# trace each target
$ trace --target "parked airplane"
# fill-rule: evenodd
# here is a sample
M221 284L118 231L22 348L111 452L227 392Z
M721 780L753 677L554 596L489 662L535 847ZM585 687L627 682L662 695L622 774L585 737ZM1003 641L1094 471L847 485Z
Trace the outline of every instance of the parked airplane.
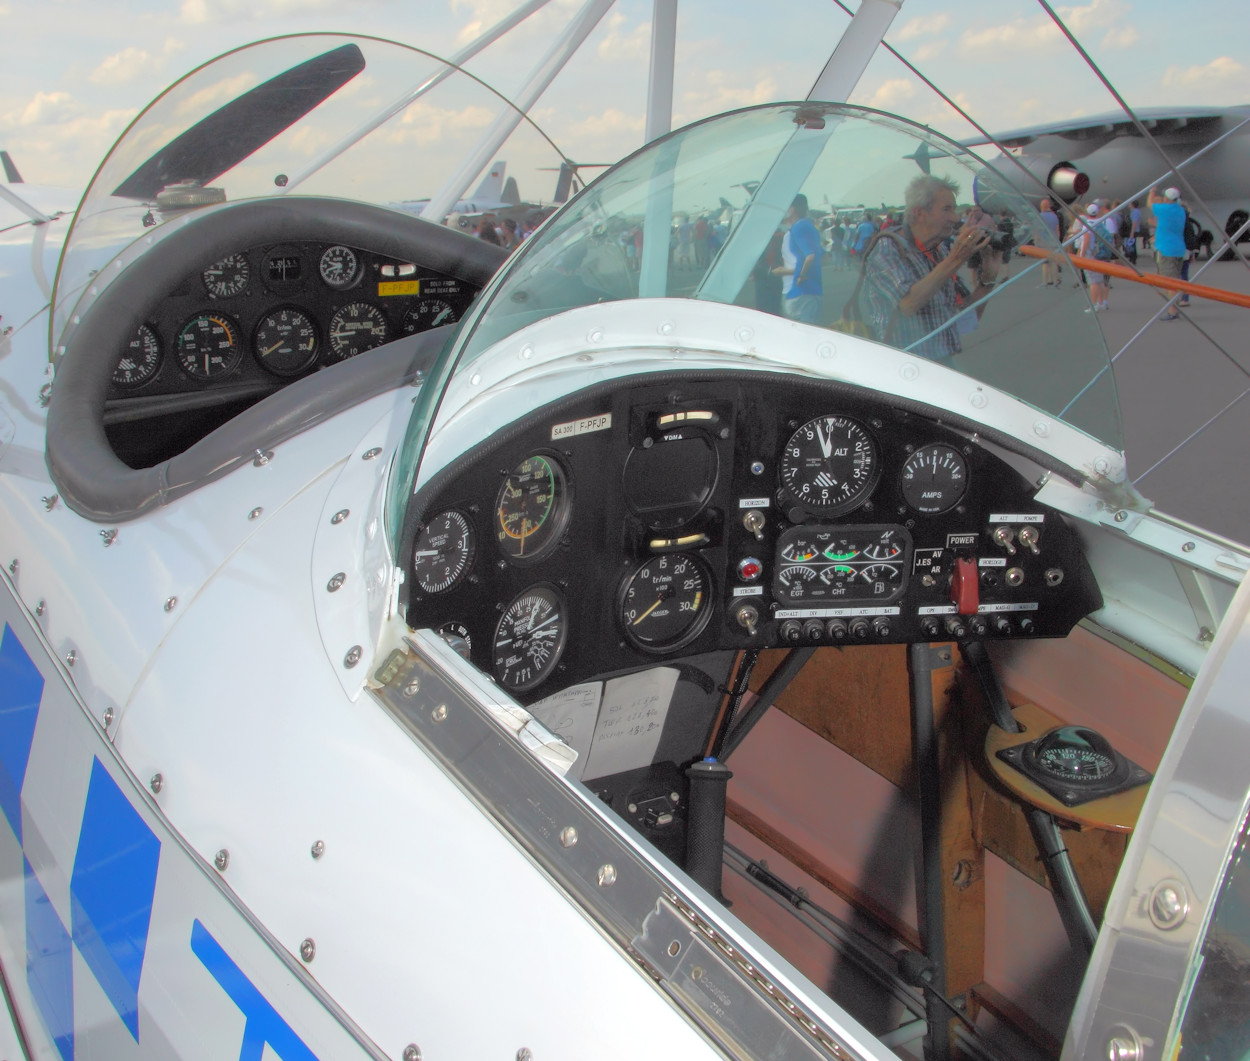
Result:
M1108 351L1083 289L1042 290L1025 264L962 317L950 358L923 356L931 335L855 335L830 299L814 325L760 310L759 261L793 199L900 202L919 151L962 188L993 177L969 151L904 118L825 101L767 104L716 116L660 138L603 174L506 260L496 247L396 210L377 142L342 129L330 72L397 65L407 52L380 39L313 36L266 41L198 69L140 115L104 162L73 218L38 222L0 242L2 271L30 270L33 239L62 244L52 299L6 284L0 311L19 325L0 350L0 957L15 1036L28 1058L799 1058L1189 1058L1244 1054L1245 937L1250 550L1154 511L1128 481ZM242 69L263 86L301 69L309 100L276 126L269 104L233 108L234 137L204 136L216 118L185 106ZM673 217L756 184L715 256L696 269L669 262ZM281 192L293 145L345 143L314 197ZM1055 252L1026 194L1001 187L1003 206ZM625 228L642 227L640 257L621 245Z
M508 177L505 184L506 161L496 160L471 196L457 201L449 214L454 215L480 215L490 212L501 211L522 205L516 181ZM396 204L398 208L420 216L431 200L427 199L405 200Z

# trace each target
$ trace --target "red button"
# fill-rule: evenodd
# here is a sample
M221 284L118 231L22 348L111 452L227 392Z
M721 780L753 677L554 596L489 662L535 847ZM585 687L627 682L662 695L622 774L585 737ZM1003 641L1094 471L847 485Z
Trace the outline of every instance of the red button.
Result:
M738 569L739 577L743 580L748 581L752 581L758 578L761 574L762 566L758 560L751 559L747 559L740 562Z
M979 584L976 560L971 558L955 558L951 586L951 598L959 615L973 615L977 613L979 602Z

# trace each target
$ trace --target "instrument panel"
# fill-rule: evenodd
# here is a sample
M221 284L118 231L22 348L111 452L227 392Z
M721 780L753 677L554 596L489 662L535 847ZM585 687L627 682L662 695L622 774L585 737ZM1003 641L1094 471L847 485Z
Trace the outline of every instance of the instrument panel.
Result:
M1075 535L1060 514L1034 501L1035 487L974 436L919 413L832 383L737 372L693 381L687 375L618 381L528 415L500 441L491 438L433 479L411 502L405 525L405 594L409 626L438 629L513 695L538 697L575 682L693 653L738 648L1064 636L1080 618L1101 606L1101 596Z
M478 291L473 285L413 262L398 261L358 247L310 240L244 248L177 282L119 355L109 388L110 405L144 398L238 388L277 389L287 382L399 338L459 320Z

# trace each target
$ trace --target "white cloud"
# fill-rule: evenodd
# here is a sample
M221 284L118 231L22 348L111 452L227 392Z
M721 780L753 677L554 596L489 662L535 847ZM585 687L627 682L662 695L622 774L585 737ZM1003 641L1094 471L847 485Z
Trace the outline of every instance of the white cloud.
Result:
M609 16L606 36L598 44L598 53L602 58L615 61L645 61L649 59L650 52L651 26L650 22L641 22L626 31L625 27L628 21L626 16L614 10Z
M1111 28L1102 40L1101 45L1105 50L1124 50L1135 46L1141 42L1142 38L1135 26L1125 23L1125 24Z
M1082 35L1107 26L1115 25L1131 14L1131 5L1124 0L1092 0L1088 5L1080 6L1058 7L1057 12L1070 31L1079 39Z
M947 39L943 38L938 40L928 42L918 47L910 58L913 63L918 65L936 58L948 49L949 43Z
M1017 19L1010 22L967 30L960 36L960 50L967 55L991 58L999 57L1011 50L1048 48L1057 46L1062 40L1059 30L1051 21Z
M180 101L175 112L181 115L198 112L207 113L228 102L256 85L258 79L254 72L244 72L232 77L223 78Z
M237 22L246 17L255 20L270 18L284 18L311 13L339 10L342 5L336 0L211 0L183 0L180 10L181 21L194 25L217 23Z
M82 109L67 92L55 91L50 93L38 92L22 111L18 119L18 124L26 126L63 123L80 114Z
M1220 56L1206 64L1182 68L1174 66L1166 68L1162 81L1164 86L1170 88L1189 88L1209 87L1213 84L1227 85L1241 83L1244 87L1247 81L1247 69L1243 64L1228 56Z
M905 41L942 32L951 24L951 14L945 13L940 13L933 15L913 18L904 23L894 38L899 41Z
M104 59L89 76L92 82L100 84L123 84L138 76L146 74L152 60L147 51L131 46Z
M698 81L699 87L684 91L679 111L688 116L679 120L674 115L674 127L699 117L731 109L772 101L778 99L778 85L770 73L712 69L705 71Z
M877 109L893 112L904 112L907 103L916 97L916 88L911 81L902 78L888 79L865 96L857 92L852 95L852 102Z

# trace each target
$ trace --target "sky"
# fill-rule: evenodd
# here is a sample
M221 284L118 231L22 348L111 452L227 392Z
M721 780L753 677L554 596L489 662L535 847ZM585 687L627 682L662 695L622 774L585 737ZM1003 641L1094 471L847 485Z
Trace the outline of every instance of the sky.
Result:
M348 32L382 37L449 56L518 5L514 0L0 0L0 38L6 45L0 71L0 147L8 150L26 181L82 189L117 136L170 83L217 55L264 37L301 32ZM992 132L1114 110L1116 101L1068 45L1038 0L904 0L886 40ZM1243 46L1250 20L1244 0L1087 0L1053 8L1131 106L1220 106L1250 103L1250 63ZM673 127L735 106L804 98L849 19L833 0L791 0L767 13L758 0L681 0ZM618 0L530 113L567 156L582 161L614 161L642 145L652 0ZM514 96L582 0L553 1L466 67L505 95ZM851 100L902 114L958 139L973 130L896 60L879 52Z

